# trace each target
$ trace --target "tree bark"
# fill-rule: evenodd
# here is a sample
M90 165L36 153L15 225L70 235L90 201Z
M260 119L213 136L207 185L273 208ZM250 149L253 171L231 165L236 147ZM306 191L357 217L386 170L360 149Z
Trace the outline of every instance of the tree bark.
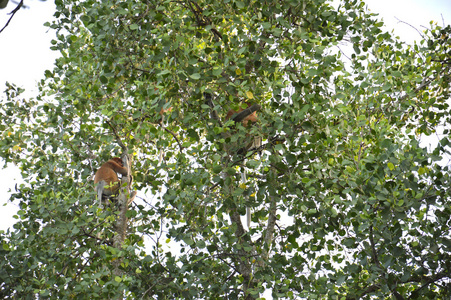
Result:
M122 157L124 167L126 167L128 171L128 176L123 176L121 180L121 185L120 192L117 199L118 207L118 213L115 225L115 234L113 240L113 247L117 249L119 254L125 240L128 226L128 219L126 215L129 206L133 201L137 193L136 190L130 193L132 180L131 171L131 167L129 155L125 153ZM120 268L122 262L122 258L119 258L113 261L113 276L121 277L123 273ZM122 293L115 299L123 299Z

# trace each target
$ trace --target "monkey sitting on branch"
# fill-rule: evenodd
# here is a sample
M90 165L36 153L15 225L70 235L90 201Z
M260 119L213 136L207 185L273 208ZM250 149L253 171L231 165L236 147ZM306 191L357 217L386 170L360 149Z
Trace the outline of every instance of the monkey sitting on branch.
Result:
M242 122L243 126L247 127L256 123L258 119L256 112L261 109L261 105L257 104L251 105L247 102L247 108L241 108L237 111L232 109L228 111L226 117L226 121L230 119L237 123ZM253 149L261 147L261 136L254 136L246 135L251 140L250 143L246 143L246 146L238 149L237 154L242 155L246 153L249 149ZM212 99L212 94L205 92L204 95L206 103L211 109L211 115L212 119L216 120L221 127L223 127L223 124L217 112L214 108L215 106ZM251 218L251 208L246 206L247 224L248 228L250 228ZM243 167L243 171L241 175L241 180L242 184L246 184L246 172ZM222 134L224 138L230 138L230 133L224 131ZM229 147L225 147L225 150L229 153ZM236 149L235 147L232 148Z
M120 157L115 157L102 164L101 166L97 171L95 175L94 182L96 185L95 189L98 197L99 205L101 207L103 199L108 200L112 196L118 195L120 182L117 173L118 173L124 176L128 176L128 171L126 167L125 168L122 161Z
M248 102L246 109L241 108L237 111L230 109L227 114L226 120L232 119L233 121L242 123L244 127L255 124L258 120L257 116L256 111L261 109L261 106L257 104L251 106ZM247 133L246 138L250 140L246 143L245 147L238 149L237 154L244 156L248 150L258 149L261 146L262 140L260 136L252 136ZM246 223L248 228L250 228L251 220L252 215L250 207L246 207ZM241 183L245 185L247 180L246 177L246 172L244 168L241 174Z
M247 108L241 108L237 111L232 109L227 112L226 120L231 119L237 123L240 122L242 123L244 127L255 124L258 120L257 116L256 111L261 109L261 106L257 104L251 105L247 102ZM261 146L262 140L260 136L252 136L248 135L249 141L244 148L238 149L238 154L242 154L249 150L257 149Z
M256 111L261 110L261 105L257 104L250 105L250 103L246 103L248 107L244 109L242 107L237 111L230 109L227 113L225 120L232 119L236 123L242 122L245 127L248 127L248 125L256 123L258 119ZM211 93L205 92L202 94L204 95L206 104L211 108L211 118L217 121L220 126L223 127L223 123L217 112L214 108L215 108ZM248 150L252 149L256 149L260 147L262 140L260 136L256 136L250 137L249 135L249 139L252 139L251 142L246 144L246 147L241 148L236 152L239 154L245 154ZM226 134L224 137L226 138L231 136Z

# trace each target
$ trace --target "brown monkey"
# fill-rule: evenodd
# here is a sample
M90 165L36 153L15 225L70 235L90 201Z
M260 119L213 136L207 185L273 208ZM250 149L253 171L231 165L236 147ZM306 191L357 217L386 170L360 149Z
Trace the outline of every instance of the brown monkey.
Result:
M127 168L124 167L122 160L118 157L114 157L103 164L97 171L95 175L94 182L96 184L96 190L98 198L99 206L102 202L102 195L109 196L117 194L119 187L119 181L117 173L119 173L125 176L128 175Z
M157 122L158 124L162 124L163 123L165 119L164 120L164 116L167 112L171 112L173 108L171 107L166 108L168 109L161 108L160 112L159 113L160 117L158 121Z
M240 155L244 155L249 149L253 149L261 147L261 137L257 136L251 137L248 133L247 138L252 139L245 147L238 149L237 153ZM241 121L243 126L247 127L257 122L258 118L255 110ZM247 227L250 228L251 218L251 208L246 206L246 219ZM245 109L241 108L237 111L233 110L229 110L225 119L228 120L234 115L240 113ZM246 171L241 172L241 183L245 185L246 183ZM251 106L248 102L247 107Z
M173 109L171 105L170 107L169 107L165 109L166 108L161 108L160 113L159 111L160 116L162 116L166 113L168 112L172 112Z
M171 112L173 108L171 107L173 106L169 106L169 107L165 109L165 108L162 107L160 111L159 112L160 118L157 122L157 123L162 124L162 123L164 120L164 114L168 112ZM153 89L156 91L160 90L156 87ZM164 106L166 103L166 99L164 102Z
M242 120L242 124L246 127L249 125L249 121L251 123L256 123L258 120L257 115L255 110L254 112L247 116ZM232 109L229 110L226 117L226 120L229 120L233 115L238 113L244 110L244 109L240 107L241 108L237 111L236 111ZM251 107L250 103L247 103L247 107Z
M253 138L249 135L246 136L251 140L247 142L249 142L245 147L241 148L236 152L241 155L246 153L247 150L259 148L261 145L262 140L260 136L254 136ZM252 113L247 116L241 121L244 126L247 127L257 122L258 118L255 110ZM237 111L230 109L227 113L226 120L229 120L233 115L238 114L244 110L246 110L240 107L241 108ZM247 109L252 106L255 106L248 103L246 103L247 107L246 109Z

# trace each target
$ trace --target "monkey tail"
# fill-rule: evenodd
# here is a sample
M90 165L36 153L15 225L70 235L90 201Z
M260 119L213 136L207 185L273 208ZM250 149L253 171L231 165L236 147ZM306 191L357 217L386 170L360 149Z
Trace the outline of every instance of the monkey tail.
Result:
M246 207L246 211L247 225L248 229L250 228L251 218L251 209L250 207Z
M106 182L104 180L100 180L102 181L99 181L96 187L97 197L97 199L99 207L102 207L102 197L105 185L106 185Z
M250 207L246 207L246 221L248 229L250 228L251 218L251 211ZM242 184L246 184L246 170L243 170L241 174L241 180Z

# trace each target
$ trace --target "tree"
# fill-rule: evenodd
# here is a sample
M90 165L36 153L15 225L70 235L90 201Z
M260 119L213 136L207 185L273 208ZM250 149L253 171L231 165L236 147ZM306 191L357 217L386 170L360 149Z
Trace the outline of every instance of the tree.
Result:
M371 299L393 297L397 299L447 299L451 294L451 207L449 171L449 142L450 40L451 27L432 26L415 46L406 45L381 29L383 23L365 10L364 2L346 1L337 6L322 0L300 1L57 1L57 21L47 25L58 32L53 48L62 54L53 70L46 72L36 99L22 99L22 90L9 83L1 109L1 157L20 166L25 182L11 198L21 204L17 222L12 230L2 234L1 293L7 298L120 298L205 299L230 298L257 299L269 290L273 298ZM130 210L97 209L91 176L103 161L123 151L131 157L132 187L141 192ZM247 127L225 118L227 111L246 107L245 103L256 104L259 125ZM130 221L125 239L118 244L116 220L122 211ZM439 141L430 151L420 146L419 137L438 134ZM263 145L254 149L242 149L255 136L263 138ZM252 224L248 230L241 220L248 206L252 210ZM144 236L153 242L144 244Z

